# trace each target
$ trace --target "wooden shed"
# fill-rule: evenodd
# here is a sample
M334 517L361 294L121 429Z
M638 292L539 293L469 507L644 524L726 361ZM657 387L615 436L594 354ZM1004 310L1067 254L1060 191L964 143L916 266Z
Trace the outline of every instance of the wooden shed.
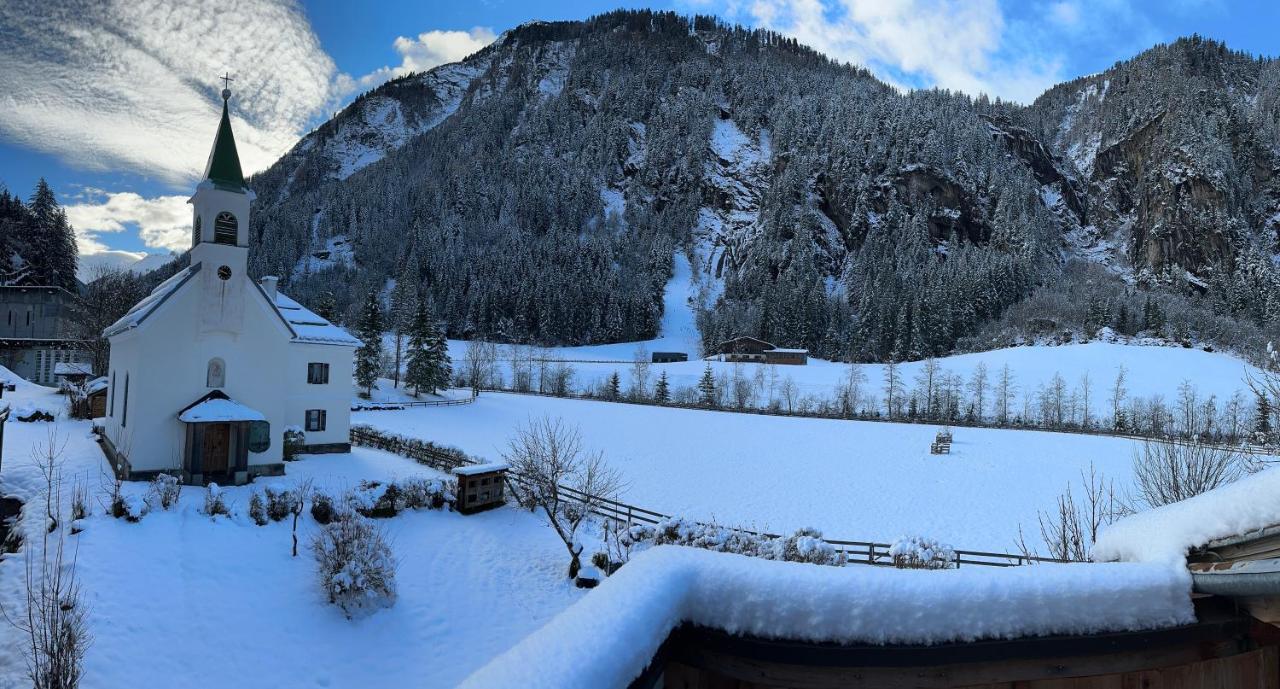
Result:
M651 363L675 363L688 361L688 357L687 353L681 352L653 352L651 358Z
M770 343L750 336L739 336L718 344L713 353L719 355L722 360L729 362L743 362L791 365L803 365L807 364L808 350L803 349L780 348Z
M452 473L457 477L458 485L456 496L456 509L463 514L471 514L500 506L505 503L505 485L508 466L503 463L488 463L486 464L466 465L454 468Z

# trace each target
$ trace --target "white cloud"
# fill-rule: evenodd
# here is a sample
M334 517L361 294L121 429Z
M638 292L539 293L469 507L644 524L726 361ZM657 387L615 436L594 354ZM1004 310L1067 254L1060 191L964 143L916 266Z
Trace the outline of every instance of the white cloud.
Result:
M1047 52L1029 51L1006 55L1007 25L999 4L994 0L755 0L746 10L757 25L790 35L834 58L869 67L891 83L904 81L911 86L936 86L976 95L982 93L1027 103L1061 77L1062 57Z
M109 193L98 190L86 190L87 200L65 206L68 219L76 231L78 244L82 254L94 254L109 250L99 235L105 233L118 233L135 228L145 245L152 248L182 251L190 246L192 214L185 195L162 196L148 199L132 192Z
M387 81L410 73L428 70L440 65L459 61L492 43L497 37L493 29L486 27L476 27L468 31L454 31L434 30L421 33L414 37L398 36L393 43L393 48L402 60L397 67L384 66L356 80L347 80L345 87L350 92L367 90Z
M0 95L0 136L31 148L53 153L75 167L102 170L126 170L185 185L202 171L217 122L220 84L215 78L228 69L234 77L232 106L238 146L246 173L264 168L290 147L315 117L333 104L336 67L321 48L302 10L289 0L232 0L214 4L190 0L76 0L54 3L43 0L8 0L0 3L0 74L5 74L5 89Z
M1049 17L1056 23L1065 27L1076 27L1080 22L1081 18L1079 5L1072 1L1052 2L1049 7Z

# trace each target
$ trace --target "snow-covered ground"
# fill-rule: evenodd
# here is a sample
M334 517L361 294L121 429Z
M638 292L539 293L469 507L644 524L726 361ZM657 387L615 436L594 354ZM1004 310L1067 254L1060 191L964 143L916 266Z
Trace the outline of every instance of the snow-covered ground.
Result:
M584 401L484 392L475 403L463 406L355 413L352 421L460 448L478 457L497 460L515 429L532 417L551 416L580 427L586 448L601 450L609 462L620 470L627 484L619 499L664 513L777 532L813 525L832 538L891 542L906 534L938 538L958 548L1014 552L1020 524L1031 543L1039 543L1037 511L1049 509L1068 483L1076 484L1090 464L1122 488L1130 485L1134 440L1033 431L958 428L949 456L929 454L936 426L784 417Z
M7 422L0 493L23 498L28 551L39 546L41 475L32 462L31 448L54 432L63 450L63 499L76 479L89 487L93 515L85 521L86 531L68 539L75 548L93 639L86 658L84 687L335 687L450 687L537 628L582 595L564 576L568 556L553 532L527 511L505 508L471 516L436 511L408 512L379 522L388 532L398 561L398 600L393 607L351 622L323 599L305 543L316 526L308 514L301 521L302 549L298 558L290 557L291 531L287 521L258 527L245 515L251 491L265 486L286 487L311 477L319 488L335 495L365 479L385 480L414 475L441 476L437 472L397 456L357 447L350 455L307 456L288 465L286 477L257 480L253 486L223 489L236 516L214 520L200 512L205 489L186 486L177 508L153 512L134 525L104 514L105 461L89 432L89 423L62 418L56 424ZM28 686L17 631L0 623L0 687ZM0 560L0 603L6 611L21 610L23 554ZM48 389L19 382L19 391L6 394L5 401L60 410L64 399ZM131 482L124 490L141 494L147 485Z

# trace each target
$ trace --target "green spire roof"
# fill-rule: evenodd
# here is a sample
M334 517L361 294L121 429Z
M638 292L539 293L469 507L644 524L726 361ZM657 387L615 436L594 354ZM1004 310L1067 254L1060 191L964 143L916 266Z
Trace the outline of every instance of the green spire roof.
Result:
M204 174L204 178L213 182L216 187L234 191L244 190L245 183L230 123L227 102L230 92L224 91L224 102L220 123Z

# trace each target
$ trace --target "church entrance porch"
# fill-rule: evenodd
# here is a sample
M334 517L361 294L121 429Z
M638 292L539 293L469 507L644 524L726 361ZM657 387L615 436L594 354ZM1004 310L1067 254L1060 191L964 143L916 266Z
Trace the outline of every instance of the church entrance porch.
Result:
M181 411L177 417L185 424L185 438L182 461L185 482L198 485L210 483L243 484L249 480L248 454L256 438L270 438L265 418L260 412L232 400L220 391L215 390ZM267 448L252 448L259 453Z

